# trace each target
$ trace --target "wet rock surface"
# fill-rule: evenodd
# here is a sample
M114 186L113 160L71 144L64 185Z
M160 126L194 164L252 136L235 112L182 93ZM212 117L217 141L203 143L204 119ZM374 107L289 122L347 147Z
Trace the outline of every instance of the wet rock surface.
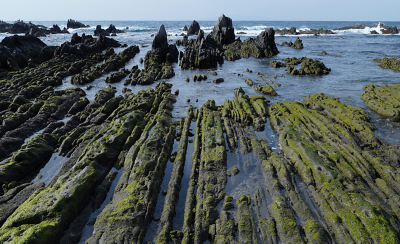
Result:
M383 83L380 89L377 85L368 85L364 87L364 91L361 95L361 98L367 105L369 107L378 113L382 115L395 121L400 121L400 85L396 84L388 86Z
M256 38L249 38L242 42L238 40L231 44L227 46L225 52L224 52L226 59L231 61L236 60L242 58L249 58L250 56L258 58L269 57L277 55L279 52L276 46L275 39L275 31L271 28L269 28L260 33Z
M274 72L268 74L247 65L228 74L219 64L230 45L246 45L264 52L264 57L274 56L273 30L267 30L258 37L228 45L217 43L225 38L216 39L200 30L196 38L187 39L180 56L176 46L168 44L166 28L161 25L151 48L145 55L143 67L138 58L139 46L120 47L119 43L103 36L73 35L71 40L58 47L43 47L26 66L10 69L15 64L10 61L0 74L0 242L23 243L141 243L149 241L162 243L398 243L400 234L398 222L400 215L400 145L387 143L373 132L374 127L365 111L321 93L308 96L301 100L283 102L287 80L298 78ZM398 121L399 86L382 84L365 86L361 97L370 108L393 120ZM330 70L317 60L294 57L276 60L256 60L263 65L291 69L302 64L297 73L319 79ZM214 96L215 100L202 101L201 95L189 97L186 85L193 89L201 85L217 87L222 91ZM174 75L179 55L187 66L180 66L186 73L169 83L163 80ZM218 26L222 26L220 33L229 34L229 19L221 17ZM174 116L174 110L183 105L187 112L181 117ZM244 88L228 86L236 78ZM132 85L150 84L160 79L164 81L143 88ZM216 101L229 93L228 99L218 105ZM66 84L74 87L60 89ZM197 68L204 70L186 71Z

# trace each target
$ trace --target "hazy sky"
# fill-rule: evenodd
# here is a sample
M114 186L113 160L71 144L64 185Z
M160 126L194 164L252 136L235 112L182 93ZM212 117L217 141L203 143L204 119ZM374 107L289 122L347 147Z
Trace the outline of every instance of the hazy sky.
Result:
M382 0L378 1L366 0L289 0L262 1L252 0L203 0L199 1L183 0L129 0L68 0L42 0L38 1L26 0L1 0L1 9L0 20L13 21L20 19L25 21L66 20L70 18L81 21L90 20L205 20L216 20L223 13L234 20L288 20L311 21L399 21L400 0Z

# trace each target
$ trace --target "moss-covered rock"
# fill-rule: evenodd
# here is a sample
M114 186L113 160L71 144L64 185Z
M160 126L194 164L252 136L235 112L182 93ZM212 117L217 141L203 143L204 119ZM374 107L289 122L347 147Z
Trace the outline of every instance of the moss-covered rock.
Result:
M368 85L363 87L364 91L361 95L361 98L367 105L369 107L378 113L384 116L392 119L395 121L400 121L400 85L395 84L389 86L383 85L378 89L376 85Z
M257 85L253 86L255 91L261 92L266 95L272 96L276 96L279 94L274 90L276 89L272 88L269 84L264 85L266 86Z
M394 58L381 58L383 59L376 58L378 59L374 59L374 61L379 63L378 66L385 69L391 69L396 71L400 71L400 60L398 60Z

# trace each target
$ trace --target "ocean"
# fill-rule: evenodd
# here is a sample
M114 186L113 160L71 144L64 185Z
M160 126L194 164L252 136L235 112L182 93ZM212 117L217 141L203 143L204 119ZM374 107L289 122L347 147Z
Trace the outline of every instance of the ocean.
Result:
M209 99L214 99L217 105L222 105L226 99L233 100L234 90L241 86L248 96L256 94L253 88L246 85L243 79L248 78L259 84L264 83L257 77L257 72L282 85L274 89L279 93L277 97L267 97L271 104L277 102L302 100L308 95L321 92L340 99L344 103L364 109L368 114L375 129L374 133L390 144L400 144L400 124L385 118L368 108L360 98L364 86L370 84L400 84L400 72L380 68L373 59L386 57L393 58L400 57L400 34L386 35L373 35L369 32L378 28L367 28L362 30L354 29L333 32L338 34L317 36L307 35L285 36L275 35L275 43L294 41L298 37L303 41L304 49L298 50L285 46L277 45L280 54L273 57L260 59L252 58L230 61L226 61L215 70L225 82L218 84L206 82L186 82L184 78L208 72L207 70L181 70L178 64L172 64L176 75L166 82L173 84L172 91L179 90L173 113L173 119L176 121L185 116L189 105L199 108ZM80 21L92 27L76 29L69 29L70 34L58 34L40 38L46 45L58 45L70 40L73 33L92 35L97 24L105 28L112 24L126 32L110 38L118 40L122 44L140 46L140 53L127 64L127 70L137 64L141 70L144 66L138 62L151 48L153 37L162 23L165 27L170 45L183 37L180 36L185 25L189 28L191 21ZM242 41L249 37L255 37L267 28L281 29L295 27L299 30L316 29L332 29L358 24L375 25L380 22L316 21L232 21L236 32L243 32L247 34L239 35ZM244 165L247 161L252 166L243 170L237 177L229 179L225 192L233 197L235 203L242 194L253 196L256 190L263 184L259 166L256 166L254 155L228 155L228 169L236 165ZM280 60L289 57L307 57L321 61L332 71L326 76L293 76L286 73L285 68L272 68L269 63L274 60ZM257 132L257 136L268 140L273 151L279 151L278 137L267 124L264 131ZM181 193L177 209L184 209L185 197L190 174L190 163L185 166ZM104 82L108 74L91 83L77 87L85 88L88 84L95 87L87 92L87 98L92 102L96 91L109 85ZM159 222L153 220L143 241L152 241L156 236ZM61 28L66 27L66 21L36 21L32 23L50 27L57 23ZM212 30L216 21L197 21L206 34ZM168 163L161 189L165 190L168 186L169 179L173 164ZM163 208L163 197L160 193L154 216L161 216ZM182 229L183 215L179 210L174 222L174 229ZM154 84L143 86L128 86L133 93L156 86ZM55 89L59 90L74 86L70 84L70 77L64 79L63 84ZM117 95L122 95L123 81L112 85L117 88ZM188 148L187 161L191 159L193 144ZM383 22L388 26L400 26L400 22ZM83 243L86 238L90 237L90 227L81 241ZM124 48L116 48L115 52L121 52ZM330 55L320 55L323 50ZM184 51L184 47L178 47L178 51ZM9 34L0 34L1 39ZM246 72L247 68L254 72ZM191 130L194 134L194 124ZM236 75L243 73L243 77ZM173 149L177 149L176 142ZM271 76L278 75L276 79Z

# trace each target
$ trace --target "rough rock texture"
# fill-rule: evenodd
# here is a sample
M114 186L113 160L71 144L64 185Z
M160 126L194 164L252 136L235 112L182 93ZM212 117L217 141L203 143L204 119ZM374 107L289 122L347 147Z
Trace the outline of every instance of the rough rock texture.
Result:
M194 20L193 21L190 26L188 30L187 31L187 35L190 36L194 35L198 35L198 34L200 30L200 26L198 22Z
M387 195L393 189L398 189L399 184L397 173L400 161L399 148L395 145L389 145L383 141L372 132L372 126L366 113L361 109L344 104L334 98L330 98L323 94L317 94L305 97L304 102L289 102L277 103L271 106L270 110L272 126L278 131L280 144L283 152L290 161L285 167L291 167L297 171L302 182L307 186L321 213L330 232L335 234L330 237L340 243L373 241L381 243L399 242L399 228L393 219L397 219L399 215L398 206L393 199L398 197L398 192L391 196ZM316 233L315 225L305 221L303 225L308 239L307 233ZM279 234L279 225L290 226L287 221L281 222L275 218ZM276 168L279 178L286 176L291 176ZM321 243L321 239L315 237L314 242ZM280 179L281 184L287 189L284 182Z
M382 84L380 89L377 85L368 85L363 87L364 91L361 95L361 98L371 109L384 116L392 119L395 121L400 121L400 84L394 84L389 86Z
M164 26L165 25L161 25L158 31L153 40L152 49L146 53L144 64L144 69L140 70L134 66L129 77L132 85L141 84L150 84L157 80L164 79L172 78L175 74L171 64L178 61L179 52L175 44L169 45L167 39L167 33Z
M295 49L301 49L305 48L303 46L302 40L298 37L298 39L297 37L294 43L290 42L289 43L285 42L282 43L282 45L291 47Z
M322 62L308 58L306 58L302 60L301 66L299 70L289 65L288 64L286 69L285 69L289 74L294 75L325 75L330 73L331 69L326 67Z
M1 41L0 46L0 67L6 70L11 71L16 71L23 68L27 67L30 59L34 59L44 52L47 46L38 38L30 36L21 36L13 35L15 36L6 37Z
M203 30L200 30L196 40L192 39L186 46L185 51L180 57L180 65L182 69L193 69L198 68L203 69L216 68L218 65L223 63L223 54L221 48L212 37L211 33L205 36Z
M101 25L97 25L95 30L94 31L94 36L108 36L119 33L124 33L124 31L122 30L118 30L114 25L110 24L110 25L107 29L103 29L102 30Z
M258 58L269 57L277 55L279 52L276 46L275 39L275 31L271 28L265 30L259 34L256 38L249 38L242 42L238 40L231 44L227 46L224 53L227 60L232 60L230 61L236 60L242 58L249 58L250 56Z
M87 25L86 25L80 22L76 21L72 19L68 19L67 24L67 28L69 29L72 28L70 29L75 29L89 27L91 26Z
M49 28L46 27L41 25L36 25L30 22L26 23L20 20L19 20L11 24L1 21L0 22L0 33L4 33L7 32L11 34L23 34L37 37L44 36L50 34L69 33L65 27L62 31L57 24L56 24Z
M76 32L71 38L71 41L63 43L60 47L58 47L54 53L54 55L70 54L81 55L87 55L93 53L99 52L111 47L119 47L121 46L118 41L101 35L97 38L94 38L90 35L82 34L81 38Z
M218 19L218 20L214 26L212 33L211 31L212 36L217 42L219 44L223 45L227 45L233 43L235 40L235 36L234 29L232 23L232 19L222 14Z
M385 69L390 69L398 71L400 71L400 60L393 58L386 58L378 59L379 58L373 60L379 63L378 66Z

